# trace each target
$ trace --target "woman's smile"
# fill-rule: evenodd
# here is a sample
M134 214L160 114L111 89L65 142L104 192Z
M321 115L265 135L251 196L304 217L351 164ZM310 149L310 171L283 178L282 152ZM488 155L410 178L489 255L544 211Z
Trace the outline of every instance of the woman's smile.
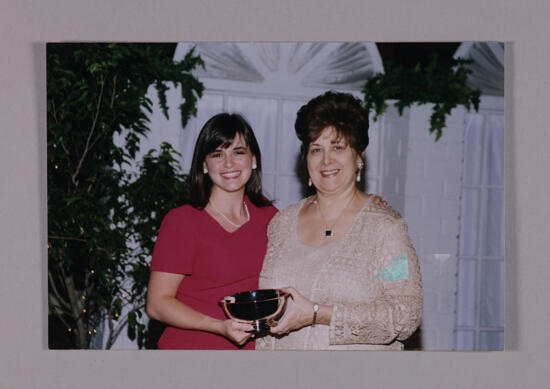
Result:
M224 178L229 179L233 179L238 177L241 175L241 171L232 171L230 172L220 173L220 175Z
M325 178L337 176L336 175L339 173L340 169L333 169L329 170L321 170L320 175Z

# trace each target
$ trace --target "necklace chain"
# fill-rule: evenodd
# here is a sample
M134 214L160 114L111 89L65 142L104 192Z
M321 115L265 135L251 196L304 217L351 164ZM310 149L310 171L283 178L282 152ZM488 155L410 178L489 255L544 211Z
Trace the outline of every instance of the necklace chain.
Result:
M329 228L328 224L323 214L319 203L317 200L317 198L313 201L316 205L322 220L325 226L325 228L323 232L323 236L329 238L334 236L334 227L355 196L355 194L353 194L350 199L340 213L334 220L332 227Z
M241 227L244 224L250 220L250 215L245 201L243 203L247 217L247 219L244 223L240 224L233 223L227 216L214 205L212 201L210 201L210 203L213 209L225 219L228 223L237 228Z

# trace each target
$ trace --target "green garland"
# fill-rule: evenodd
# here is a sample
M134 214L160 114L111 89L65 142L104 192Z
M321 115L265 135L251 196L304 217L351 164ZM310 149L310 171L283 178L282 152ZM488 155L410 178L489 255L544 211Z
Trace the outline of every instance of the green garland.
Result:
M433 54L426 63L417 63L413 68L388 63L384 74L380 73L367 81L363 90L366 110L375 112L374 120L384 113L388 106L385 100L392 99L398 100L395 104L401 116L405 107L409 107L414 104L420 104L433 103L429 132L435 134L435 141L439 140L442 135L442 131L446 124L446 117L450 114L452 109L460 105L465 106L469 111L472 107L478 112L481 91L466 85L468 74L473 72L466 66L473 61L462 59L453 59L449 62L442 63L437 54Z

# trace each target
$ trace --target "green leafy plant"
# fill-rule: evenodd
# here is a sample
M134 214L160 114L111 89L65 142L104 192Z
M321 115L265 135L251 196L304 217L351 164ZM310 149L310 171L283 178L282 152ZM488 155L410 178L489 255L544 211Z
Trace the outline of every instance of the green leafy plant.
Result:
M95 335L101 332L102 323L106 323L106 343L95 346L110 348L123 330L142 347L147 335L143 313L148 275L148 261L162 217L170 209L180 204L187 189L186 176L181 173L176 152L167 144L146 153L141 162L136 161L141 139L149 133L149 117L153 104L147 93L151 86L155 87L163 114L167 117L166 93L170 84L180 88L183 102L180 106L182 126L196 113L196 103L202 94L203 86L190 72L198 66L204 66L202 60L191 50L182 61L173 61L174 44L64 44L47 45L47 153L48 197L48 266L49 342L51 348L88 348Z
M472 61L463 59L453 59L449 62L443 63L435 53L426 63L418 63L413 67L408 67L401 65L387 64L384 74L380 73L367 81L363 89L365 107L370 111L374 111L374 121L388 108L386 101L390 99L397 100L395 104L401 116L405 108L415 104L433 103L429 132L435 134L435 141L439 140L446 123L446 117L450 114L452 109L460 105L464 106L468 109L473 108L478 111L481 91L466 85L467 77L472 71L466 66Z

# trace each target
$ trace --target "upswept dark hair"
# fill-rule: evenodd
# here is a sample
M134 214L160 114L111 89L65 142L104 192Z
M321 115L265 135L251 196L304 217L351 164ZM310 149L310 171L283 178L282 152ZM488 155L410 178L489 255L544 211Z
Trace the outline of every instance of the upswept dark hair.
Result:
M342 136L357 153L363 158L361 154L366 148L369 142L368 131L369 126L368 113L359 99L350 94L330 91L314 98L299 109L295 125L296 134L302 143L300 154L300 163L305 166L308 149L311 142L318 138L323 130L327 127L334 127L339 136Z
M209 200L213 183L207 174L203 173L203 164L208 154L214 151L219 147L226 148L230 146L237 135L240 134L255 157L257 168L253 170L245 188L245 193L253 204L259 207L270 205L272 202L267 199L262 192L261 174L261 153L255 136L251 127L245 119L238 114L221 113L214 116L207 121L202 128L195 145L194 153L190 173L190 193L187 203L198 209L203 209Z

